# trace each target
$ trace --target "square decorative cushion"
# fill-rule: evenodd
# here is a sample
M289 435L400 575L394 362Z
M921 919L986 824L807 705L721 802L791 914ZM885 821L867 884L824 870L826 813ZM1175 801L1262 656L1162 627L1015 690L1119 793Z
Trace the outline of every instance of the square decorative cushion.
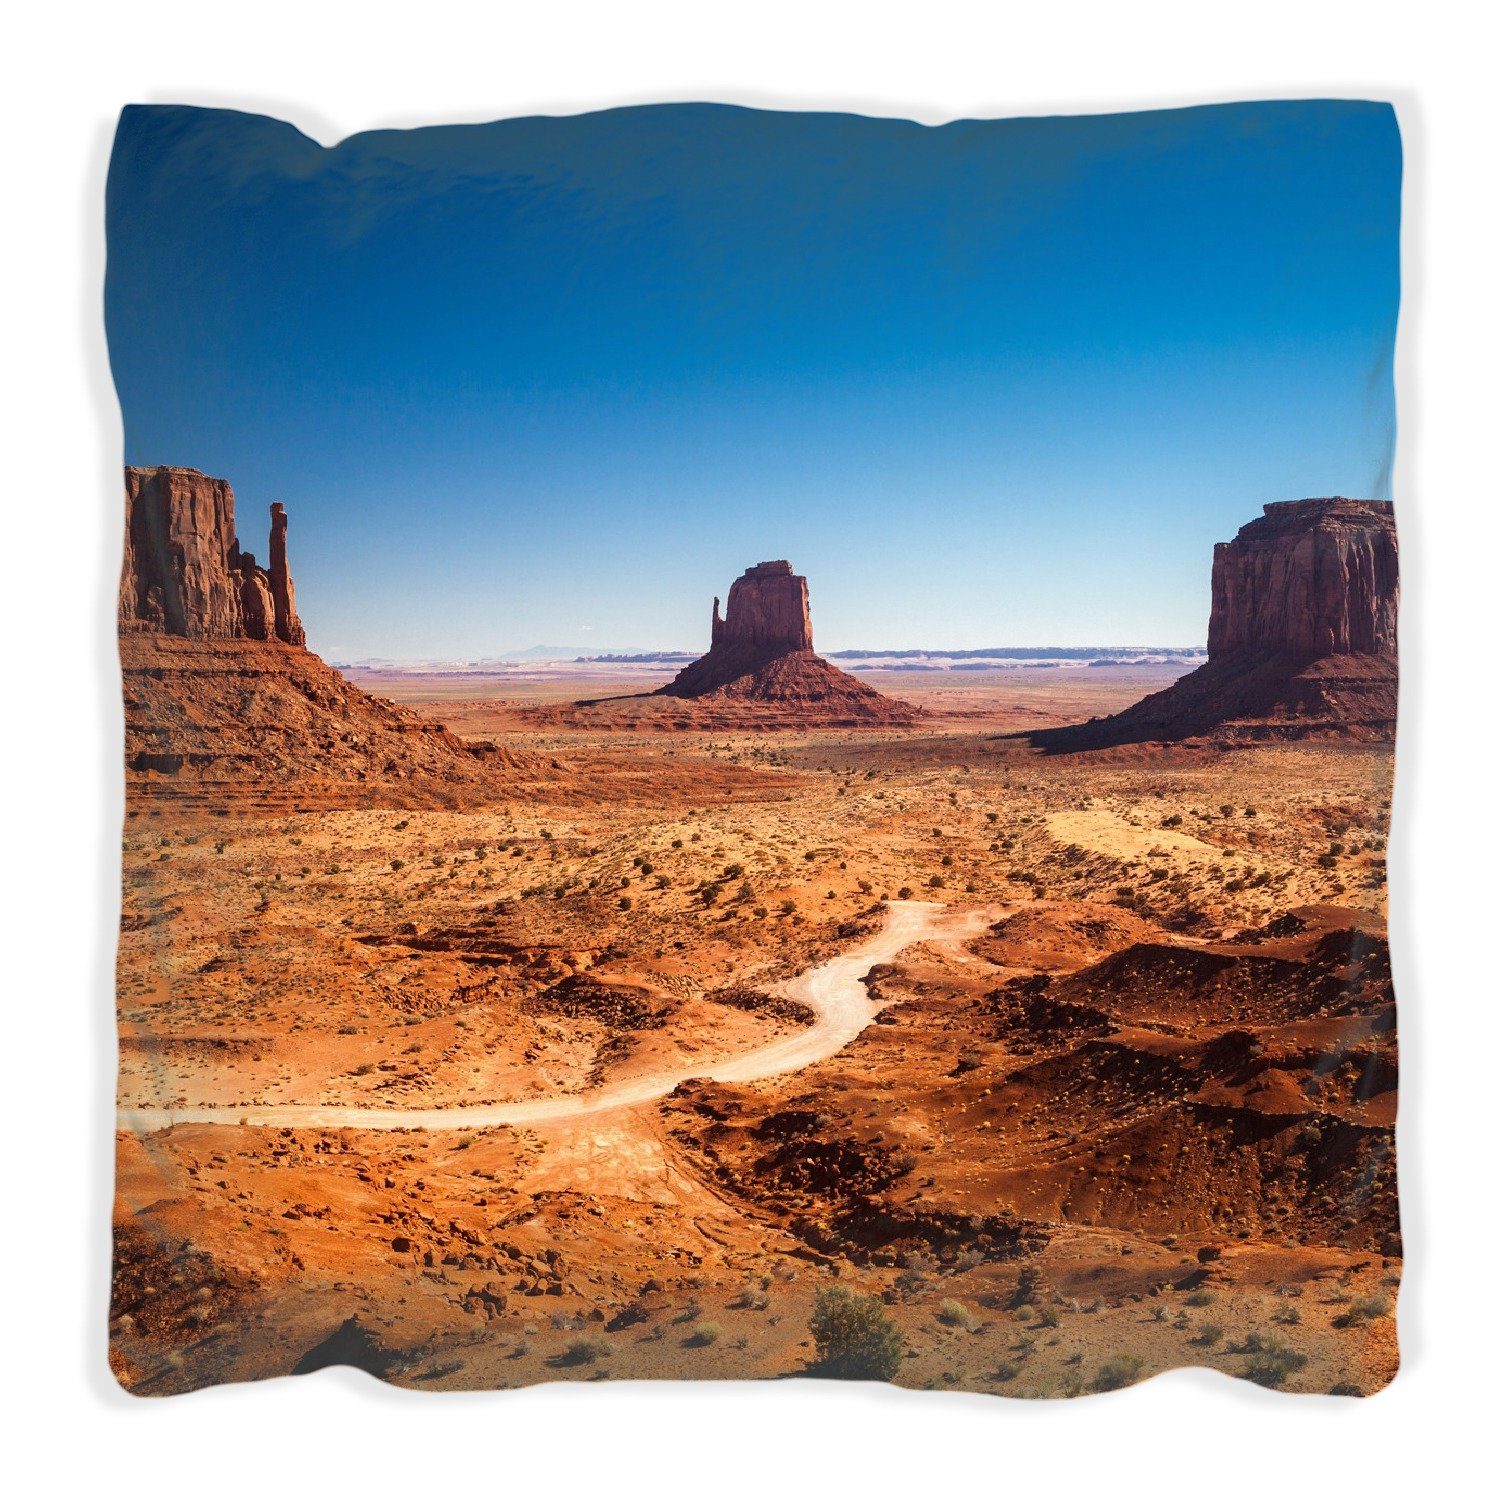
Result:
M126 729L112 1369L145 1395L349 1365L417 1389L470 1389L601 1378L843 1378L1046 1398L1107 1391L1189 1363L1292 1392L1368 1395L1392 1378L1401 1254L1394 1146L1397 1056L1384 894L1397 688L1397 539L1390 496L1401 147L1391 109L1358 102L1271 102L1124 115L947 124L685 105L360 135L324 148L281 121L210 109L132 106L121 119L108 186L107 333L127 433L119 623Z

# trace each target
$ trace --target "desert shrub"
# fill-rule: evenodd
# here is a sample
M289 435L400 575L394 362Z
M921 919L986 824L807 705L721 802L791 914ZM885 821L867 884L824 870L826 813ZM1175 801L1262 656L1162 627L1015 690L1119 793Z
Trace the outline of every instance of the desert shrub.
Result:
M1207 1289L1200 1289L1191 1293L1185 1300L1186 1305L1190 1307L1204 1307L1212 1304L1215 1300L1215 1294Z
M691 1347L707 1347L717 1342L722 1335L722 1328L716 1323L707 1321L697 1323L686 1341Z
M902 1271L896 1278L895 1286L898 1293L909 1299L925 1289L929 1280L928 1274L924 1269L910 1268Z
M1351 1302L1346 1311L1333 1320L1335 1327L1345 1328L1361 1324L1372 1318L1388 1315L1392 1305L1390 1299L1384 1295L1376 1294L1355 1299Z
M1144 1362L1138 1355L1116 1354L1106 1361L1096 1373L1091 1383L1092 1389L1099 1392L1117 1390L1132 1384L1139 1378Z
M913 894L913 889L909 886L901 886L897 893L897 898L901 900L909 900Z
M1211 1347L1219 1342L1223 1335L1224 1330L1221 1325L1209 1323L1202 1326L1196 1338L1195 1342L1205 1347Z
M1267 1336L1254 1341L1259 1345L1250 1352L1244 1372L1247 1378L1263 1386L1273 1388L1281 1386L1289 1376L1304 1367L1307 1362L1307 1355L1290 1347L1274 1337Z
M611 1351L609 1345L604 1339L593 1336L584 1336L568 1341L563 1354L563 1361L570 1365L592 1364L609 1355Z
M832 1285L817 1291L810 1329L819 1360L825 1371L839 1378L889 1380L899 1371L905 1344L899 1330L876 1298L855 1293L840 1285Z
M961 1301L951 1298L946 1298L941 1302L938 1314L939 1320L948 1326L971 1331L976 1325L976 1320L973 1314Z

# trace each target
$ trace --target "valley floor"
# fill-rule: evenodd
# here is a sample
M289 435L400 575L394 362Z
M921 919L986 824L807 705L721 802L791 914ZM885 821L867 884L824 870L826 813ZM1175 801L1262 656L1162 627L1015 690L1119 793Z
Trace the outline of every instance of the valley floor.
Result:
M1315 743L1043 757L1008 731L1129 700L1138 683L1037 675L920 697L930 716L914 730L736 731L528 719L530 704L450 696L421 706L455 730L567 768L566 788L449 807L314 806L138 793L127 824L119 996L122 1047L113 1365L128 1388L151 1394L347 1361L416 1387L489 1387L607 1376L732 1378L818 1372L809 1324L817 1292L836 1282L877 1298L904 1341L900 1383L1038 1396L1080 1395L1193 1362L1289 1389L1370 1393L1393 1374L1400 1247L1394 1180L1395 1032L1383 913L1390 751Z

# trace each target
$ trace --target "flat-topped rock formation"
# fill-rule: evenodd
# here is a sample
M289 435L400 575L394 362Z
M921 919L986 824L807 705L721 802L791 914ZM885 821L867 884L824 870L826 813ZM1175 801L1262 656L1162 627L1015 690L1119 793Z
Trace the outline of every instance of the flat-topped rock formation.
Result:
M227 482L188 468L162 467L125 471L126 531L119 604L120 647L126 722L126 767L133 789L212 798L252 789L264 801L266 784L279 782L293 799L320 803L361 798L378 785L406 800L448 802L477 795L495 784L497 771L525 772L533 759L463 740L440 725L359 689L306 648L287 557L287 516L281 504L271 505L269 569L238 546L233 492Z
M1279 654L1299 661L1344 654L1395 656L1399 591L1397 544L1393 507L1387 502L1338 497L1266 504L1263 516L1242 527L1235 540L1215 546L1208 644L1210 661L1243 652Z
M1398 548L1393 508L1389 502L1334 497L1267 504L1263 516L1242 527L1235 539L1215 546L1207 663L1169 687L1108 718L1032 735L1034 741L1051 750L1081 750L1145 741L1167 741L1202 736L1241 740L1322 737L1380 741L1394 736L1397 701Z
M190 468L165 466L125 470L126 528L120 599L121 630L143 629L198 640L278 640L297 647L305 644L305 633L295 607L294 590L287 562L287 516L281 503L271 505L270 570L259 568L252 553L241 551L236 532L233 492L228 483Z
M760 563L750 568L731 585L727 617L720 619L718 597L714 599L711 626L711 649L738 645L779 654L812 649L812 630L806 577L794 574L790 562L781 560Z
M814 653L807 581L784 560L763 562L747 569L730 587L726 612L721 618L719 598L713 599L710 651L682 670L673 681L657 691L657 696L708 701L719 706L731 704L762 705L794 720L906 723L918 718L918 709L884 695Z

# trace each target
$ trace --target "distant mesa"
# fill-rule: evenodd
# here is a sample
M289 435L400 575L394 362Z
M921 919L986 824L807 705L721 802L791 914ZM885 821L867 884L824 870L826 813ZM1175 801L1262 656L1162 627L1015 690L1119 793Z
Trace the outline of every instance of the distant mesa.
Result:
M1231 541L1215 545L1207 662L1175 683L1110 718L1032 734L1032 740L1050 750L1077 750L1206 736L1233 741L1321 737L1373 741L1393 738L1396 723L1399 578L1396 526L1391 502L1333 497L1271 503Z
M489 745L468 745L440 725L356 687L306 648L287 558L287 516L281 504L272 504L268 569L238 547L233 491L227 482L184 467L156 467L125 470L126 535L119 599L120 653L124 690L127 771L134 789L185 796L228 795L251 791L266 806L268 783L281 783L296 806L315 801L367 801L373 786L399 789L398 800L450 804L493 788L496 770L519 771L531 761Z
M720 599L713 599L710 651L685 667L657 696L731 703L762 704L814 718L899 723L911 722L920 715L913 706L885 696L814 653L807 579L794 573L790 562L778 559L749 567L730 587L726 612L720 616Z

